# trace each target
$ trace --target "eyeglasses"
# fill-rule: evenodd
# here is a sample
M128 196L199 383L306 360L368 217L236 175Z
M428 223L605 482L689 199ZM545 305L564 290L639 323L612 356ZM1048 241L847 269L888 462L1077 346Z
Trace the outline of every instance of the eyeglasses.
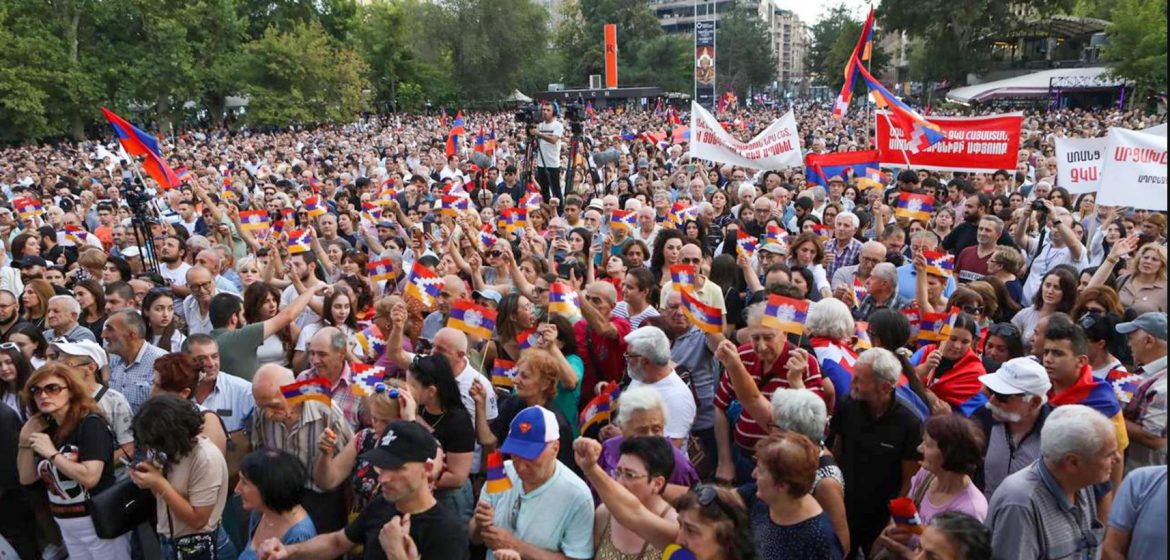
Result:
M723 514L728 518L733 519L735 511L719 497L716 486L707 484L696 486L692 491L695 493L698 502L701 507L707 507L714 503Z
M379 382L374 385L374 392L378 394L387 393L390 398L398 398L400 394L399 389L391 387L389 387L384 383Z
M628 480L632 481L645 478L648 479L650 475L637 473L624 469L613 468L609 473L612 478L616 480Z
M533 287L532 290L534 294L538 296L548 292L550 291L549 288L539 287Z
M210 291L214 285L210 282L203 282L205 283L192 284L188 284L188 288L192 291Z
M57 395L67 388L65 385L54 383L42 386L34 386L30 387L29 392L31 396L36 397L43 393L50 396Z
M703 258L684 258L680 260L683 264L694 265L701 264Z

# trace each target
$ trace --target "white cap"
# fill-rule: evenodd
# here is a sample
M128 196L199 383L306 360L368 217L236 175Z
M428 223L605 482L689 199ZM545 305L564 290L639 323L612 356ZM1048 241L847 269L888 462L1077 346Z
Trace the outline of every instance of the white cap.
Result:
M1022 357L1012 359L1002 364L999 370L979 377L980 382L990 390L996 393L1007 395L1025 394L1042 396L1047 394L1051 388L1051 382L1045 369L1042 365L1030 357Z
M96 364L99 369L104 368L108 363L105 351L102 347L95 342L87 340L81 340L76 342L52 342L51 346L64 354L72 356L86 357L92 360Z

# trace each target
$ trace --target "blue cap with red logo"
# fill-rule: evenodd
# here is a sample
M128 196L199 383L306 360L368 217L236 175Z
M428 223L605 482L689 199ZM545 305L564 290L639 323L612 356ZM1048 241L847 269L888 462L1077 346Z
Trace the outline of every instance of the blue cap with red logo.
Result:
M550 442L559 440L560 436L559 427L555 414L549 410L539 406L532 406L521 411L511 422L509 432L500 451L530 461L538 458Z

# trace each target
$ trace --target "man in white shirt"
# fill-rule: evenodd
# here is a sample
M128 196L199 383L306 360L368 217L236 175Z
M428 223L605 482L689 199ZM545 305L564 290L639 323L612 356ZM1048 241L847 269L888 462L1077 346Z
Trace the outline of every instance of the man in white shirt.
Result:
M628 388L649 387L658 392L667 411L667 423L663 434L677 447L683 447L688 440L697 409L694 395L690 389L673 369L670 358L670 343L663 330L652 326L644 326L633 331L624 338L627 344L626 360L628 372L632 380Z
M540 184L544 200L549 201L554 198L560 201L564 199L560 183L560 166L561 140L564 134L564 125L557 120L552 106L545 104L542 109L542 122L529 128L529 135L532 141L538 141L538 150L534 152L536 171L536 180Z
M1073 217L1067 209L1055 206L1047 199L1039 200L1046 207L1045 211L1032 210L1030 204L1015 211L1017 222L1012 232L1015 241L1025 254L1031 256L1031 267L1023 288L1022 297L1024 302L1030 302L1039 290L1045 275L1055 267L1062 264L1071 264L1079 271L1087 265L1085 248L1071 228ZM1037 220L1047 219L1047 229L1041 231L1040 237L1033 239L1026 234L1029 214L1035 211Z

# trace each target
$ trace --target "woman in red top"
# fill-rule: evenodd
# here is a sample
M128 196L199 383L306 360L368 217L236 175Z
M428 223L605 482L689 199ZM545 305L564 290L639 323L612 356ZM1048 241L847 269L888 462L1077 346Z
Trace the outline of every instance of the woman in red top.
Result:
M941 346L932 344L923 348L915 371L926 387L928 403L933 414L946 414L955 409L968 417L985 402L979 377L987 373L980 357L974 352L973 343L979 337L979 328L971 315L961 312L956 317L949 337Z

